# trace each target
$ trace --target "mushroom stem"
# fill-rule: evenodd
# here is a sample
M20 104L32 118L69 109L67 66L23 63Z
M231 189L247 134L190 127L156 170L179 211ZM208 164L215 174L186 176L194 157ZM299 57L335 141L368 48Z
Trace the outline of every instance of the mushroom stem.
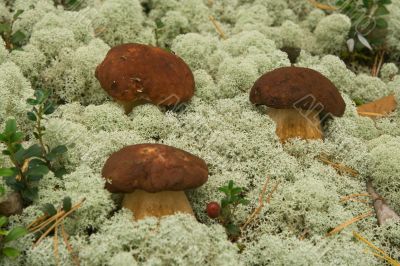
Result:
M282 143L287 141L289 139L298 137L302 139L323 139L323 133L321 125L318 111L311 110L291 109L279 109L269 108L267 113L276 123L276 133L280 139Z
M132 211L134 215L134 219L137 220L143 219L150 216L159 217L168 215L172 215L179 212L194 215L192 208L188 200L184 191L165 191L153 193L149 193L143 190L138 189L133 192L125 195L123 201L122 206Z

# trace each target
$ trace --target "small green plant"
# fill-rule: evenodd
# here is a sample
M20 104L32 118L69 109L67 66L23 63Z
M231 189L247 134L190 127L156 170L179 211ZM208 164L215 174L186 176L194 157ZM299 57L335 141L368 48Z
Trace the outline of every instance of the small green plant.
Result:
M7 185L15 191L20 193L23 199L27 202L33 201L37 196L38 192L37 183L43 176L49 172L46 162L43 160L40 145L35 144L25 149L22 145L24 138L24 133L17 131L16 121L13 119L9 119L6 123L4 130L0 135L0 142L4 144L7 148L2 151L4 155L8 156L14 167L6 168L0 168L0 176L3 176Z
M23 227L15 227L10 230L5 230L5 226L7 225L8 221L6 217L2 216L0 216L0 262L4 257L13 258L14 258L20 255L20 251L17 249L13 247L8 246L10 243L24 236L28 233L27 229Z
M47 167L58 177L62 177L67 171L62 167L56 170L52 163L59 157L67 151L67 147L64 145L60 145L51 149L44 143L43 137L45 133L45 127L43 126L43 122L46 118L46 116L52 114L56 109L54 102L50 98L50 92L40 89L36 90L34 94L35 98L31 98L27 100L27 103L32 106L32 110L27 113L28 119L35 123L33 134L40 146L41 150L41 156L46 163Z
M215 203L210 203L207 207L207 212L211 218L217 218L220 223L224 226L228 235L231 240L235 240L240 236L241 232L240 225L236 224L233 219L236 210L239 205L246 205L250 202L244 198L243 189L235 186L234 181L230 180L227 185L219 188L220 192L224 193L224 198L222 198L220 205L220 211Z
M384 48L386 44L386 42L388 23L386 17L389 13L387 5L391 4L391 0L366 0L360 1L350 0L339 0L335 2L340 12L345 14L351 19L352 25L348 42L349 52L360 51L366 48L372 51L375 49L380 50Z
M22 46L26 44L28 40L28 36L26 36L23 32L19 30L15 32L13 32L12 28L14 23L23 12L22 10L18 10L14 15L12 20L5 20L7 19L0 20L0 35L3 39L5 43L8 50L20 49Z

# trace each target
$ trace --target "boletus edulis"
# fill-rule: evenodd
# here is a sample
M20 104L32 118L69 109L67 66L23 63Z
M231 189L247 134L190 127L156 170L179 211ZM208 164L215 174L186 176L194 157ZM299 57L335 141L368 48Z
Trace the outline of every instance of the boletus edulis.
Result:
M184 191L190 189L198 188L208 180L208 168L205 162L200 158L185 151L170 146L159 144L139 144L125 147L111 155L106 162L103 168L102 173L103 177L107 180L106 187L110 192L117 193L125 193L122 205L132 211L136 220L142 219L149 216L159 217L180 212L194 215L193 211Z
M265 74L256 81L250 92L250 100L253 104L260 105L266 105L268 107L268 114L276 123L276 133L282 142L295 137L303 139L323 139L323 131L321 125L321 118L332 116L343 116L345 109L345 103L338 90L332 82L320 73L314 70L306 68L292 66L279 68Z
M103 62L97 67L95 75L104 90L115 100L124 106L126 114L130 113L134 106L145 103L151 103L160 106L174 106L189 101L194 94L195 84L194 78L192 72L186 63L182 59L175 55L160 48L141 44L131 43L129 44L124 44L113 47L107 54Z

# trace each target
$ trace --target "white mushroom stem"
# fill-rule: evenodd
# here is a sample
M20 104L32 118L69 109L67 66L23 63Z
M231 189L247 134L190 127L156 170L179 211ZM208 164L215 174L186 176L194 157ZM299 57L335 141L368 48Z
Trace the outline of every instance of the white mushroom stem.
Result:
M378 221L379 226L380 225L384 225L388 220L400 220L400 218L398 214L392 209L388 205L385 201L375 190L372 185L372 183L370 179L367 183L367 190L369 194L370 194L373 201L374 207Z
M151 193L138 189L131 193L125 195L123 201L122 206L132 211L134 215L134 219L138 220L153 216L154 217L160 217L170 215L177 213L184 213L194 215L192 208L188 200L184 191L165 191L161 192Z
M276 122L276 133L282 142L284 142L291 138L312 139L323 139L323 133L319 116L319 112L311 110L291 109L279 109L269 108L267 112L271 119Z

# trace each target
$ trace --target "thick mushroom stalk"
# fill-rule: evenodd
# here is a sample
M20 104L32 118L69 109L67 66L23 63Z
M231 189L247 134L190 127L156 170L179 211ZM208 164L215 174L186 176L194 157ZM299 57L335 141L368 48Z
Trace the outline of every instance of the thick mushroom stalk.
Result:
M194 77L188 65L182 59L175 55L160 48L154 47L147 45L131 43L116 46L111 49L104 60L96 69L96 77L99 81L103 89L115 100L124 107L126 114L130 113L135 106L145 103L151 103L160 106L174 106L190 100L194 94L195 84Z
M104 166L102 172L103 177L108 180L106 187L110 192L125 193L123 201L123 207L130 209L133 213L136 220L142 219L149 216L160 217L167 215L171 215L179 212L194 215L192 208L185 194L184 190L197 188L206 182L208 178L208 169L206 164L202 159L182 150L165 145L157 144L140 144L128 146L114 153L109 157Z
M282 142L286 142L289 139L297 137L303 139L323 139L323 133L321 125L319 116L319 112L310 110L284 109L278 109L270 108L267 113L271 119L275 121L276 125L276 133L279 138Z
M194 213L184 191L167 191L152 193L147 192L143 190L138 189L131 193L125 195L122 204L123 207L129 209L133 212L135 220L143 219L150 216L155 217L159 217L176 214L177 213L184 213L189 214L194 216Z
M274 70L265 74L258 79L253 86L250 93L250 100L253 104L260 105L265 105L269 108L267 112L270 117L277 123L276 132L282 142L295 137L303 139L323 139L323 132L319 115L322 114L325 118L331 116L342 116L345 110L345 104L339 92L332 82L317 71L308 68L292 67L282 67Z

